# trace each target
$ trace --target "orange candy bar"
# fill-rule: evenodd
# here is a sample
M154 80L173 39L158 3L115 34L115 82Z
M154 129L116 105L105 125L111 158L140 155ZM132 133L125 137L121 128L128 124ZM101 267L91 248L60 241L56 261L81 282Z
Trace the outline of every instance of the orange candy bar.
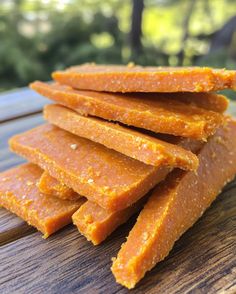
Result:
M129 234L126 243L123 244L117 258L113 261L112 270L117 282L128 288L133 288L136 284L145 274L149 270L166 257L177 239L189 228L194 224L221 191L224 185L232 179L236 172L236 122L230 121L228 125L220 129L215 136L211 137L199 153L199 160L200 164L197 173L193 172L185 172L178 170L173 171L162 184L158 185L140 214L135 225Z
M61 84L65 84L77 89L113 92L207 92L220 90L228 88L232 89L236 87L236 71L221 69L216 69L204 67L147 67L135 66L131 64L127 66L105 65L86 64L78 66L74 66L64 71L57 71L52 74L53 78Z
M73 214L72 218L73 222L77 227L81 234L82 234L90 241L95 245L99 244L103 241L119 226L124 223L134 214L138 212L146 201L147 197L143 197L137 202L131 206L123 210L115 212L110 212L101 207L93 202L87 201ZM40 187L40 183L43 177L43 191L40 192L47 191L47 192L51 191L52 195L54 194L61 199L61 189L58 190L57 186L61 187L61 183L54 178L50 176L47 172L44 172L39 183L39 189ZM62 184L63 191L70 190L71 189ZM64 198L64 192L63 195Z
M196 170L198 165L198 160L197 156L179 146L162 141L152 137L119 125L95 118L82 116L69 109L59 105L47 105L44 109L44 117L51 123L74 134L104 145L119 152L148 164L159 166L168 165L166 166L177 167L184 169Z
M81 197L78 193L74 192L71 188L67 187L64 183L60 182L56 179L50 176L48 172L43 172L42 176L40 178L38 185L39 190L43 193L46 194L60 198L66 200L64 199L71 200L75 200L81 198Z
M174 93L176 94L170 93L166 93L160 94L164 96L162 97L173 99L177 101L181 101L181 102L185 103L209 110L221 113L225 112L227 110L229 103L229 101L225 96L213 93L199 92L201 93ZM157 94L153 94L153 96L155 97L154 95L158 95ZM144 98L146 94L143 94Z
M145 99L139 98L138 94L129 95L93 92L89 91L80 91L74 90L69 87L56 84L48 84L40 82L34 82L30 87L39 93L64 105L74 110L83 115L88 115L97 116L109 120L118 121L123 123L129 125L149 130L158 133L165 133L185 137L189 137L194 139L205 140L208 136L213 134L219 125L223 124L224 118L222 114L210 111L174 100L159 96L158 99L152 96L147 94Z
M43 233L45 238L47 237L66 225L72 222L72 214L85 202L82 198L77 201L70 201L62 200L42 194L37 187L37 183L43 171L34 164L28 163L3 172L0 175L0 204L23 219Z
M159 182L165 178L171 168L168 167L158 168L133 159L113 150L107 148L102 145L77 136L51 125L43 125L21 134L17 135L10 139L9 143L12 150L32 162L38 165L52 176L65 184L81 195L85 196L90 200L111 211L116 211L124 209L142 197Z
M86 237L88 241L91 241L94 245L98 245L108 237L117 227L126 222L129 218L140 210L148 197L144 197L135 203L131 206L123 210L115 212L109 212L93 202L89 201L82 205L79 210L74 213L72 217L73 222L77 227L81 234L82 234Z

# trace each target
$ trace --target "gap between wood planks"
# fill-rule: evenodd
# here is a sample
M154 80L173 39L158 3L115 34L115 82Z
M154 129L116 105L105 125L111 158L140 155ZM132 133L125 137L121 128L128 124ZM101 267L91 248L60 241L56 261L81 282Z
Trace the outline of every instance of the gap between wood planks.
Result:
M22 88L20 89L14 90L0 94L0 123L6 122L15 119L20 118L41 112L45 104L53 103L51 101L28 88Z
M15 120L29 117L34 115L41 114L43 109L41 109L41 110L33 112L20 115L10 117L4 120L1 120L0 122L0 126L3 123L7 123Z
M26 236L28 236L38 231L26 223L22 223L22 224L9 230L2 233L0 233L0 247L20 239Z

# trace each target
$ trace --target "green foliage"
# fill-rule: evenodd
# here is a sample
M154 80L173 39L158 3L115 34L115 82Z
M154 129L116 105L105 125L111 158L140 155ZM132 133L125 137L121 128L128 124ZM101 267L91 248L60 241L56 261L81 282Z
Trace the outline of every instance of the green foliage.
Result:
M129 38L132 7L132 1L109 0L105 1L95 0L77 0L63 1L51 0L47 2L36 0L32 1L26 0L15 0L10 2L6 0L0 2L0 89L24 86L36 79L49 81L51 72L56 69L60 69L73 65L87 62L106 63L126 63L130 61L144 65L196 65L217 67L236 68L236 32L232 37L231 43L217 50L208 51L214 35L235 13L235 1L231 0L145 0L145 8L143 12L142 33L141 39L142 47L138 55L131 52ZM190 9L190 2L194 2L194 10ZM230 97L236 98L231 92Z
M12 87L24 86L35 79L46 80L50 80L50 74L53 70L64 68L71 65L87 62L108 63L122 63L122 40L124 37L118 27L118 19L114 16L107 16L98 11L93 14L93 21L87 22L81 11L61 11L63 12L54 11L44 12L45 22L38 15L41 11L41 6L39 12L36 11L35 19L30 21L24 16L28 14L16 4L13 15L0 15L0 46L0 88L6 89ZM101 34L106 31L114 41L110 46L103 48L103 42L101 39L101 47L97 48L91 41L93 34ZM29 33L32 28L34 33Z

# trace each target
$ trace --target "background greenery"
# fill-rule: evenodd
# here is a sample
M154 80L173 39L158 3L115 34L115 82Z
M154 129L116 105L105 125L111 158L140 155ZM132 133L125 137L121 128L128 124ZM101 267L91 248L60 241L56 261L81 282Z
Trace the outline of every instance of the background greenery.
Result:
M131 61L145 65L207 65L217 67L236 68L236 0L109 0L103 1L88 0L0 0L0 90L23 86L36 79L49 80L51 71L86 62L107 63L127 63ZM230 96L234 97L231 91Z

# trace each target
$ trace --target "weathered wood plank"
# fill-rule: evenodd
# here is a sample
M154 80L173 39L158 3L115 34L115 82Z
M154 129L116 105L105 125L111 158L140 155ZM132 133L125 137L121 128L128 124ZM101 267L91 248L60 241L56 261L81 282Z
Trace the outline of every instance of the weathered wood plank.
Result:
M44 122L41 112L40 114L36 114L29 116L25 118L21 118L0 124L0 137L1 135L0 147L2 150L2 147L6 146L7 140L13 135L25 130L33 128L33 127L43 123Z
M5 209L4 208L0 208L0 237L2 233L10 228L12 228L16 226L18 226L18 224L20 224L24 223L24 221L17 217L12 218L12 215L14 215Z
M0 246L4 245L11 242L19 239L20 238L30 234L36 231L36 230L21 219L15 215L3 208L0 208Z
M36 233L1 247L1 260L0 283L3 293L50 293L128 293L127 290L116 284L110 271L111 257L115 256L121 244L131 227L134 219L114 233L107 241L100 246L94 247L89 243L71 226L62 230L47 240L42 239L40 233ZM236 260L236 246L235 242L236 234L236 208L234 204L236 199L236 179L231 185L226 187L225 192L221 194L211 207L204 215L177 243L168 258L153 269L138 285L132 293L233 293L236 288L235 270Z
M43 105L51 103L49 100L40 95L28 88L22 88L20 89L15 90L7 92L6 92L0 95L0 123L8 120L39 112L42 111Z
M24 221L15 215L3 208L0 208L0 246L11 242L19 239L20 238L30 234L37 231L34 228L30 226Z
M42 116L42 114L37 114L28 117L10 121L10 122L1 123L0 126L0 139L1 137L0 144L0 171L2 171L6 169L14 166L23 162L24 162L24 160L18 156L10 152L8 148L8 142L9 138L15 134L22 132L28 129L30 129L44 122Z

